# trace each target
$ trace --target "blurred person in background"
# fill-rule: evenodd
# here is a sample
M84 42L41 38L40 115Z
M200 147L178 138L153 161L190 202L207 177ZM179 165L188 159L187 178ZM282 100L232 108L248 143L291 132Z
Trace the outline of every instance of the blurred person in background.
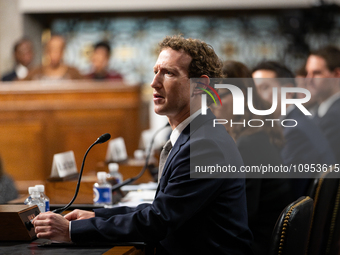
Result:
M23 38L19 40L19 41L15 43L13 52L14 54L15 61L16 63L14 69L10 72L4 75L1 80L4 81L13 81L21 79L24 79L27 75L29 71L31 65L34 58L34 54L32 42L27 38Z
M46 44L44 57L46 61L43 65L31 71L24 80L62 80L77 79L81 79L82 77L78 70L75 68L67 65L63 63L63 58L65 46L65 41L63 37L58 35L53 35L47 44Z
M94 48L91 59L92 67L92 73L88 74L86 78L97 80L118 79L122 80L122 76L117 72L113 70L108 71L108 67L111 55L111 48L108 42L102 41L94 45Z
M305 64L295 72L295 78L296 86L300 88L303 88L308 90L307 82L306 78L307 74L305 67ZM306 109L313 115L311 116L306 116L312 118L315 116L318 106L317 101L315 97L311 97L311 99L307 102L303 104ZM305 95L300 93L297 93L296 96L298 98L304 98Z
M252 75L260 95L268 102L273 103L273 88L277 88L277 109L274 113L274 119L288 120L293 119L298 123L293 127L294 123L289 122L288 127L282 127L285 140L285 144L281 152L281 156L285 165L314 164L325 164L329 165L335 163L334 155L327 140L321 131L310 118L306 116L303 112L294 105L286 105L286 116L281 116L281 87L295 87L295 78L292 72L285 66L277 62L271 61L263 61L254 68ZM291 182L295 200L301 196L307 195L307 191L312 179L316 177L313 173L305 173L306 178L292 179ZM289 99L295 98L295 93L286 93L286 97Z
M324 133L330 144L335 155L337 163L340 163L340 84L339 80L340 76L340 50L337 48L332 46L328 46L317 51L311 53L307 60L306 66L307 76L307 85L312 95L312 98L318 102L319 106L313 120Z
M247 124L250 119L262 119L265 123L262 127L253 127L241 125L225 125L226 129L236 142L238 148L243 159L245 166L253 166L268 165L277 166L282 164L279 150L283 145L283 136L282 131L279 126L271 127L271 123L267 123L263 120L271 116L262 116L254 115L246 106L244 115L232 115L233 98L231 93L227 88L219 89L222 105L211 108L217 119L227 119L228 121L239 122L245 121ZM270 245L271 235L277 219L282 211L292 200L289 182L283 179L255 178L246 178L246 191L248 215L248 223L254 237L253 250L255 254L267 254ZM226 61L223 67L223 74L228 78L239 78L237 79L229 79L226 83L235 85L242 90L247 99L248 87L253 88L253 104L256 110L264 110L269 108L269 104L258 95L249 70L244 64L234 61Z
M6 174L4 169L3 164L1 157L0 158L0 204L2 204L6 203L11 200L15 199L18 197L18 193L15 187L13 180Z

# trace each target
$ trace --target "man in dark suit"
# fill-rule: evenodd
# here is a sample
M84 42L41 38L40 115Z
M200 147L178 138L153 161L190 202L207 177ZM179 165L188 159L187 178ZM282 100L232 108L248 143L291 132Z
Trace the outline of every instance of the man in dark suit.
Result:
M214 116L209 109L206 115L201 115L201 100L202 90L197 87L198 83L190 84L190 77L202 77L209 85L209 77L221 77L222 64L211 47L202 41L175 36L165 38L160 45L160 53L154 68L155 77L151 85L153 89L154 109L157 114L166 115L173 130L169 140L173 146L165 163L153 204L143 204L134 209L125 207L109 209L100 209L93 212L88 212L76 210L64 217L51 213L41 214L33 221L38 238L46 238L62 241L86 242L115 241L143 241L156 242L157 254L251 254L250 245L251 235L247 222L247 217L244 179L237 178L231 173L226 173L225 178L189 178L196 166L222 166L231 165L239 169L243 163L240 155L233 140L222 126L214 128L213 123Z
M265 61L258 64L253 71L253 77L260 94L268 101L272 103L272 92L273 88L278 88L278 104L277 111L274 113L278 119L287 120L286 126L293 126L296 124L288 119L294 119L297 123L296 127L283 127L283 132L285 140L285 144L281 152L282 159L285 165L289 165L309 164L325 164L330 165L335 163L334 155L327 140L321 131L310 118L305 115L294 105L287 105L286 116L281 116L281 99L280 87L290 87L295 86L295 81L293 73L286 67L274 61ZM304 176L307 179L292 179L292 188L295 199L306 194L307 189L310 182L309 178L315 177L314 173L305 171ZM292 93L286 93L287 98L292 98L296 95Z
M340 163L340 84L339 80L340 76L340 50L335 47L329 46L312 53L308 58L306 63L307 79L308 83L307 85L313 97L318 101L319 105L318 109L314 117L314 121L321 129L330 143L338 163Z
M31 65L34 56L32 43L29 39L25 38L23 38L16 43L14 47L14 56L16 63L14 69L10 72L4 75L1 80L4 81L12 81L22 79L26 77L29 71L29 66Z

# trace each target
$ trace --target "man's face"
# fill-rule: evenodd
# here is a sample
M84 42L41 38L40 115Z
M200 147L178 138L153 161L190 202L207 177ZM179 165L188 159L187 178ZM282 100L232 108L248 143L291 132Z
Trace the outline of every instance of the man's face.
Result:
M24 41L18 46L15 52L15 58L17 62L17 63L22 64L22 65L27 67L32 61L33 59L33 49L32 44L28 41Z
M192 92L190 85L190 80L188 76L188 69L192 59L190 56L183 51L175 51L170 48L166 48L162 50L154 67L155 76L150 86L154 89L153 94L154 110L157 114L166 115L170 121L173 120L179 123L190 115L190 103Z
M216 118L221 119L227 119L228 121L234 117L233 112L233 98L231 93L230 90L223 88L222 88L218 90L218 95L219 93L221 100L222 104L223 105L219 104L216 106L213 104L211 108L212 111ZM228 131L230 130L230 126L226 125L225 126Z
M50 41L48 42L47 47L47 54L49 58L50 63L48 64L53 68L57 68L61 64L64 52L65 41L60 37L52 37Z
M274 71L261 69L256 71L252 74L252 75L257 90L260 96L265 100L271 104L273 103L273 88L277 88L277 107L275 113L277 116L280 115L281 107L281 102L280 85L276 77L276 73Z
M319 56L314 55L310 55L307 60L306 65L307 76L306 77L307 84L306 85L307 89L311 92L312 99L317 99L320 103L330 97L333 93L334 87L330 78L335 78L335 72L330 71L327 66L325 59Z
M278 88L279 88L279 84L275 81L276 75L274 71L268 70L256 70L252 75L253 78L258 92L263 99L271 103L272 103L273 95L273 88L277 87Z
M94 50L92 57L92 64L95 72L97 73L101 72L106 71L107 65L108 67L109 57L110 57L108 52L106 48L104 47L98 47L98 48Z

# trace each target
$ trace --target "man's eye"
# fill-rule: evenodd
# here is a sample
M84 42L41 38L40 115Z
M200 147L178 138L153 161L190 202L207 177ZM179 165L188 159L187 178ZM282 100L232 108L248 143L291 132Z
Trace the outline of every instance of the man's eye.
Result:
M168 75L172 75L172 72L168 71L167 72Z
M159 71L154 71L154 74L157 74L158 72Z

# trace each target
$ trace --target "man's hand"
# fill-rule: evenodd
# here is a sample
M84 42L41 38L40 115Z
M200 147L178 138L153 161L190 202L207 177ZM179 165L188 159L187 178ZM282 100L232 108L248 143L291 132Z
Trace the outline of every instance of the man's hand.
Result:
M65 219L69 220L67 221L78 220L88 219L94 217L95 217L95 213L93 212L81 210L75 209L77 210L75 210L71 212L66 215L65 214Z
M35 232L36 232L38 238L43 238L61 242L71 242L69 231L69 221L59 214L56 214L51 212L47 212L45 213L41 213L36 217L34 218L32 222L35 228Z

